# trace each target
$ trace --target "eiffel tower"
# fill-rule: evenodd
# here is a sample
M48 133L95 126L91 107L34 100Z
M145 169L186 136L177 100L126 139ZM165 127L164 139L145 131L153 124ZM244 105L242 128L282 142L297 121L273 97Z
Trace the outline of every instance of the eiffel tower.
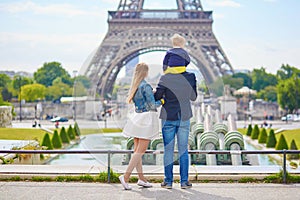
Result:
M187 44L185 48L189 53L191 57L191 62L195 64L202 74L207 84L214 82L219 77L227 73L233 73L233 69L229 61L216 38L212 30L212 26L213 20L212 15L212 11L204 11L200 0L176 0L177 4L177 9L153 9L143 9L144 0L120 0L117 11L108 11L108 22L109 28L107 33L101 44L87 66L84 73L91 81L93 85L91 91L91 96L97 93L102 97L112 92L114 83L119 72L124 65L137 56L154 51L165 51L171 47L170 37L175 33L179 33L186 38Z

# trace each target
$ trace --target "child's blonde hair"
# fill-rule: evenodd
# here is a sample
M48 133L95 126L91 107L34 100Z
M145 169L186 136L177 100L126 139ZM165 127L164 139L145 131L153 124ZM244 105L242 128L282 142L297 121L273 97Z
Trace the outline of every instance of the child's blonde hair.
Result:
M135 68L134 73L134 74L131 85L128 95L127 99L127 103L131 103L137 90L139 85L141 82L148 74L149 67L148 66L146 63L138 63Z
M172 43L173 47L176 46L183 48L184 47L186 42L185 38L178 34L174 34L171 38Z

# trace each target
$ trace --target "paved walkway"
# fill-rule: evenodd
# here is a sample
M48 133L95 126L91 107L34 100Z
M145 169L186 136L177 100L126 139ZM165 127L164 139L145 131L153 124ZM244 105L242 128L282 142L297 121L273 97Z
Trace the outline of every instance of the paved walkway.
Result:
M179 184L174 184L171 190L161 188L159 184L154 184L154 188L142 188L132 183L133 190L129 191L124 190L120 184L81 183L40 182L0 182L0 199L3 200L56 200L60 199L67 200L93 200L97 199L102 200L131 200L135 199L140 200L148 199L163 200L179 200L183 199L204 200L280 200L292 200L299 199L300 189L300 184L285 185L279 184L248 184L226 183L211 183L193 184L193 188L184 190L179 188Z

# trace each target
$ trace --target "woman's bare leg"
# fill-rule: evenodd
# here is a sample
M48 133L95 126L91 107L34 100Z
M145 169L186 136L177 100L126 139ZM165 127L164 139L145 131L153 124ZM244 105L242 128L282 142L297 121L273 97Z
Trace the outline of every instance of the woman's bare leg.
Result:
M138 138L138 144L136 146L136 150L132 156L129 163L125 173L124 176L125 183L129 181L129 178L134 168L139 164L141 164L143 154L144 154L148 147L150 140L140 138L139 140ZM141 170L139 169L138 169L136 170Z
M142 166L142 159L141 157L140 162L138 162L136 166L136 170L138 174L139 179L145 182L147 182L146 178L144 176ZM136 152L139 142L139 138L135 138L134 141L135 146L134 147L134 152Z

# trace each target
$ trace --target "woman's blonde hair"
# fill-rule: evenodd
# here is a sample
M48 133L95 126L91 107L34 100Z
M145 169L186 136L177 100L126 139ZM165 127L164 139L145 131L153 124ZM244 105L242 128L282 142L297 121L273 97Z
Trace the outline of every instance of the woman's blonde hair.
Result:
M171 38L172 43L173 47L176 46L178 46L182 48L184 47L186 42L185 38L178 34L174 34Z
M148 74L149 67L148 66L146 63L138 63L135 68L134 73L134 74L131 85L128 95L127 99L127 103L131 103L137 90L139 85L141 82Z

